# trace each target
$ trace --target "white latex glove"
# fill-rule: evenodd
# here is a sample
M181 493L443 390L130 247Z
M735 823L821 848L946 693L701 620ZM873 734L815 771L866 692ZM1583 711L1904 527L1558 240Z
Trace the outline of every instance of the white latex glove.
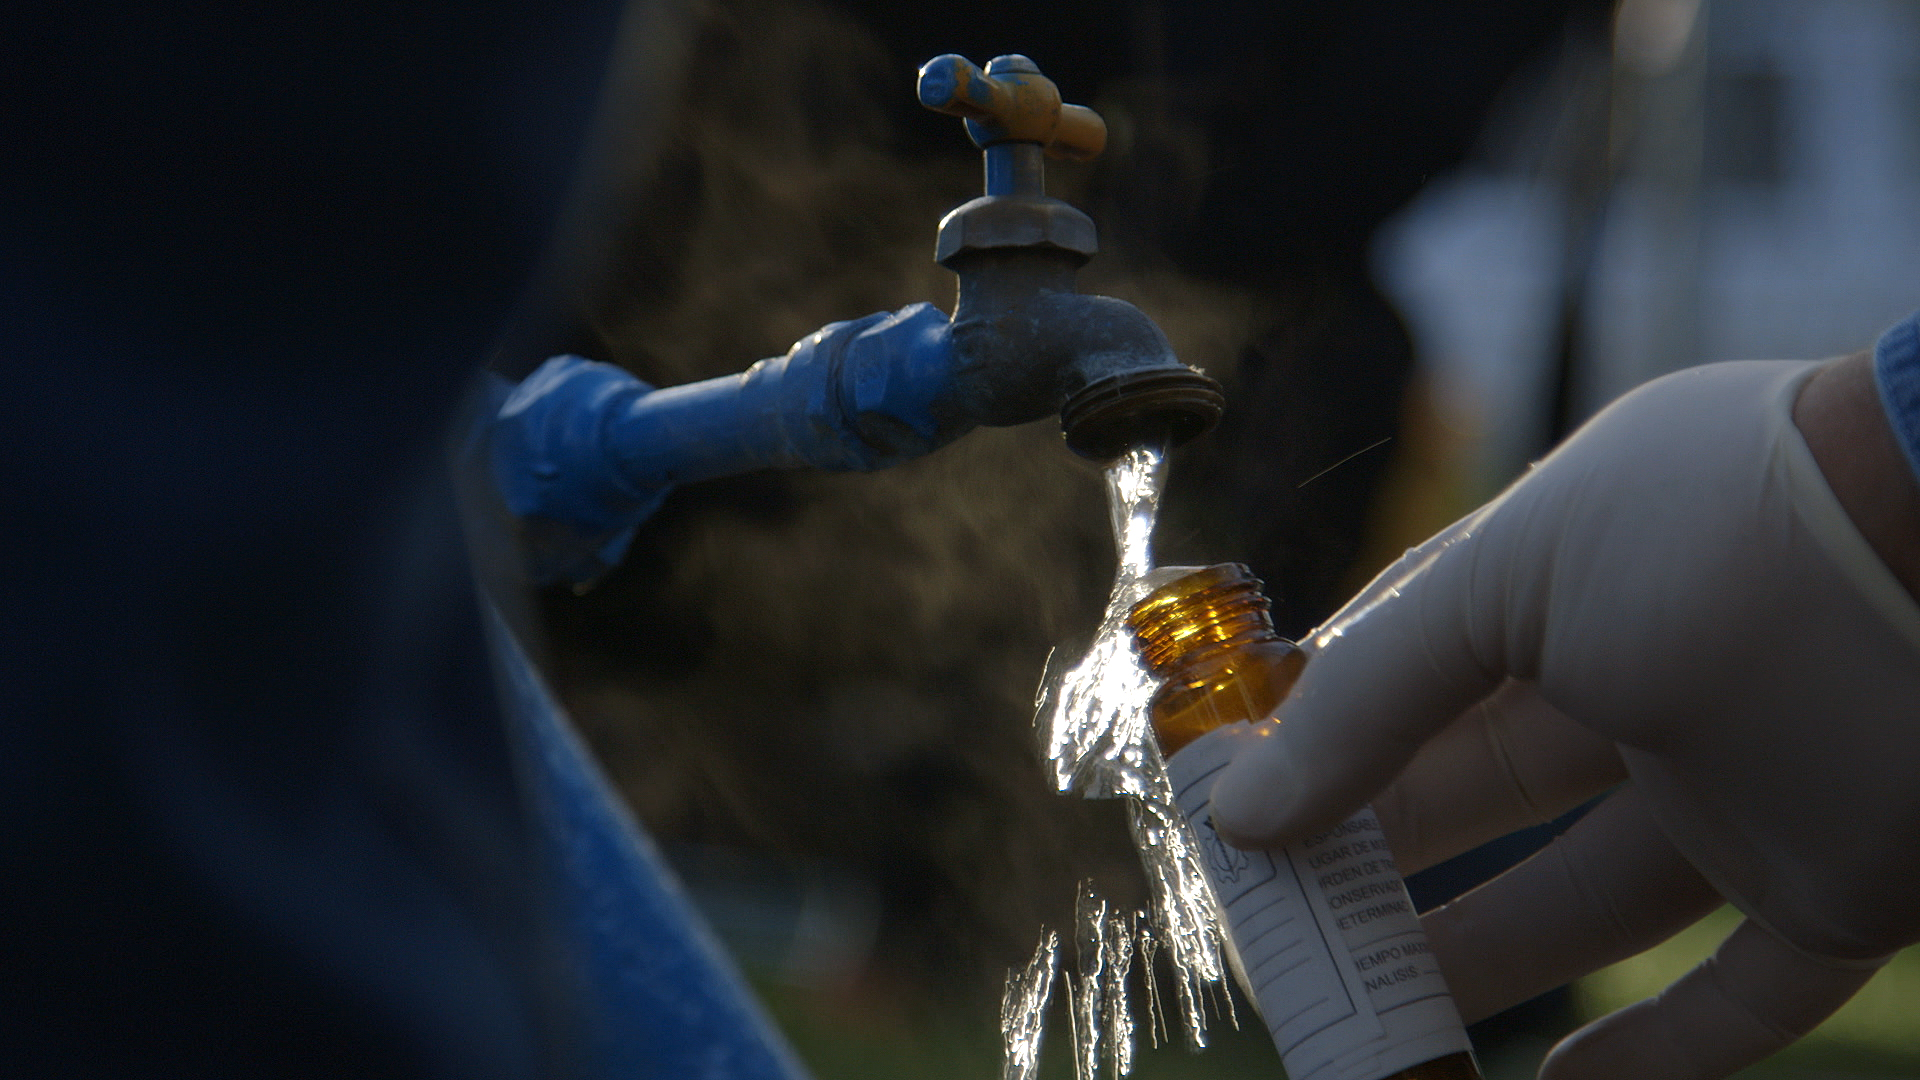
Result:
M1256 727L1214 789L1215 824L1245 845L1282 844L1335 822L1371 798L1406 873L1517 828L1550 819L1615 785L1619 788L1553 845L1503 876L1425 917L1426 929L1465 1016L1471 1021L1661 941L1728 899L1748 917L1714 955L1659 996L1598 1020L1561 1043L1542 1068L1543 1078L1720 1078L1800 1037L1850 997L1893 952L1920 939L1920 608L1849 520L1791 419L1794 397L1818 364L1756 361L1694 368L1648 384L1613 405L1493 502L1399 560L1305 643L1312 658L1276 720Z

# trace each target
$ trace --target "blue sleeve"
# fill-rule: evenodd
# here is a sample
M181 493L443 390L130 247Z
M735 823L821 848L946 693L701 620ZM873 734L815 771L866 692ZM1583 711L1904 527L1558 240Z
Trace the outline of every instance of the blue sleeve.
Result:
M505 561L469 539L443 444L477 366L522 298L558 216L623 6L611 0L471 6L83 2L10 8L0 46L0 551L0 1075L41 1078L218 1076L235 1080L605 1080L612 1077L754 1077L796 1072L558 716L527 710L534 676L523 664L495 684L475 565Z
M1884 333L1875 347L1875 371L1878 390L1892 429L1917 477L1920 477L1920 312L1916 312Z

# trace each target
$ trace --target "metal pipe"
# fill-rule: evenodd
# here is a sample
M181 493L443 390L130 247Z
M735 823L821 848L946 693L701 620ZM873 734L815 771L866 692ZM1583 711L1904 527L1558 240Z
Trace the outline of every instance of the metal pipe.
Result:
M1082 455L1109 459L1140 440L1180 443L1211 427L1223 406L1218 384L1179 362L1164 335L1142 312L1121 300L1078 293L1074 275L1097 248L1094 225L1083 212L1044 194L1044 155L1090 158L1104 145L1105 125L1091 110L1061 104L1057 89L1023 56L998 57L983 71L954 55L923 67L919 96L930 107L962 115L984 155L986 194L955 209L941 221L935 257L960 279L953 318L924 303L824 327L781 356L763 360L739 374L657 391L613 366L558 357L502 396L486 433L494 479L508 510L527 524L537 577L588 580L617 563L632 532L675 485L765 468L879 469L923 455L981 425L1008 426L1061 414L1067 445Z

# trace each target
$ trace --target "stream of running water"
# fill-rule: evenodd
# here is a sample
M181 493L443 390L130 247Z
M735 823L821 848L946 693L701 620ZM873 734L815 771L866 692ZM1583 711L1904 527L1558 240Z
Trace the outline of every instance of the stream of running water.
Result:
M1196 847L1183 815L1178 811L1159 751L1151 736L1149 706L1157 685L1141 660L1125 619L1129 608L1153 590L1192 568L1153 568L1151 538L1165 477L1165 449L1135 447L1106 468L1108 503L1119 560L1115 580L1093 644L1078 660L1054 653L1036 705L1036 725L1056 790L1094 798L1122 798L1149 887L1150 908L1143 912L1116 912L1085 883L1078 897L1075 934L1076 964L1064 976L1072 1019L1076 1080L1126 1076L1132 1067L1137 1028L1129 992L1129 974L1136 964L1145 976L1149 1036L1157 1042L1171 1025L1161 1001L1154 957L1164 952L1171 968L1181 1027L1191 1047L1206 1046L1209 1004L1237 1024L1225 985L1230 945ZM1001 1018L1006 1051L1003 1080L1031 1080L1037 1067L1045 1010L1058 964L1058 937L1048 933L1025 972L1010 975Z

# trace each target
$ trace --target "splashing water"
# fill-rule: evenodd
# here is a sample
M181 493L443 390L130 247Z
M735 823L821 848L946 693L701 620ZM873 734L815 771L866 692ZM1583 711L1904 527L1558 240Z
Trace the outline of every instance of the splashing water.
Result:
M1129 981L1137 944L1143 933L1149 941L1152 933L1141 913L1117 913L1094 891L1091 880L1080 883L1076 906L1076 954L1078 972L1067 972L1069 1012L1074 1034L1075 1080L1099 1080L1103 1072L1109 1080L1116 1080L1132 1072L1136 1042L1135 1023L1129 1001Z
M1131 829L1147 875L1152 901L1150 919L1124 919L1107 912L1104 902L1080 912L1080 978L1067 980L1075 1020L1076 1070L1080 1080L1092 1080L1104 1041L1112 1077L1125 1075L1131 1069L1134 1025L1124 985L1136 948L1146 959L1150 1029L1156 1039L1168 1026L1153 976L1152 957L1164 947L1175 975L1175 988L1187 1041L1197 1050L1207 1043L1206 1001L1214 1000L1237 1025L1225 987L1227 941L1219 910L1184 816L1178 811L1160 754L1150 735L1148 707L1157 685L1141 660L1125 619L1131 606L1155 588L1188 572L1186 568L1153 569L1150 540L1164 478L1164 448L1137 446L1107 469L1109 507L1120 560L1116 579L1093 644L1079 662L1061 671L1051 659L1035 717L1056 789L1092 797L1126 797Z
M1105 936L1109 953L1103 966L1105 972L1103 990L1106 1057L1110 1065L1110 1077L1116 1080L1130 1073L1133 1065L1135 1045L1135 1023L1128 1003L1129 977L1134 957L1138 920L1137 915L1113 913L1107 916Z
M1136 922L1139 932L1137 941L1139 962L1145 976L1146 1002L1148 1013L1148 1036L1156 1047L1170 1036L1164 1008L1160 1000L1159 981L1154 976L1154 963L1159 950L1159 938L1150 919L1143 913L1136 915Z
M1211 884L1185 819L1174 803L1174 794L1155 752L1155 786L1147 796L1129 799L1129 823L1147 875L1153 904L1151 929L1157 944L1164 943L1175 974L1175 990L1187 1041L1197 1050L1205 1047L1207 1043L1206 1005L1209 1000L1237 1028L1230 994L1226 993L1227 951L1231 946ZM1152 989L1157 1008L1157 984Z
M1076 791L1088 797L1146 796L1152 788L1152 773L1159 771L1149 736L1147 705L1156 685L1141 660L1125 621L1129 608L1159 585L1179 575L1179 571L1153 572L1150 540L1164 478L1165 452L1156 447L1135 447L1106 469L1109 511L1119 556L1115 582L1092 646L1076 665L1062 673L1055 670L1061 654L1051 657L1037 706L1036 723L1046 731L1044 750L1057 791Z
M1149 733L1148 705L1156 688L1125 623L1129 608L1161 584L1183 575L1184 569L1153 570L1151 538L1165 476L1165 453L1160 447L1132 448L1106 469L1108 506L1119 558L1115 580L1092 645L1078 662L1062 673L1053 669L1061 654L1050 658L1048 677L1043 680L1035 721L1045 732L1044 750L1058 791L1076 791L1088 797L1148 796L1154 775L1164 773Z
M1042 939L1024 971L1009 973L1001 1007L1001 1023L1004 1046L1002 1080L1032 1080L1038 1071L1046 1008L1049 1001L1058 966L1059 936L1049 931Z
M1075 926L1076 969L1062 973L1072 1031L1075 1080L1119 1080L1132 1072L1139 1028L1130 999L1136 956L1143 973L1149 1036L1157 1047L1168 1032L1153 967L1161 939L1147 912L1114 911L1086 879L1078 889ZM1028 995L1016 1001L1015 986L1032 987L1042 952L1051 964L1059 936L1049 930L1024 976L1011 972L1002 1011L1002 1029L1009 1049L1002 1078L1031 1076L1031 1069L1015 1063L1036 1059L1045 995ZM1234 1020L1229 999L1222 993L1217 1003Z
M1076 902L1076 940L1077 978L1069 982L1073 988L1071 1013L1075 1047L1075 1080L1097 1080L1106 1025L1101 1021L1108 1010L1104 1008L1108 981L1105 975L1108 962L1108 904L1092 890L1090 883L1082 882Z

